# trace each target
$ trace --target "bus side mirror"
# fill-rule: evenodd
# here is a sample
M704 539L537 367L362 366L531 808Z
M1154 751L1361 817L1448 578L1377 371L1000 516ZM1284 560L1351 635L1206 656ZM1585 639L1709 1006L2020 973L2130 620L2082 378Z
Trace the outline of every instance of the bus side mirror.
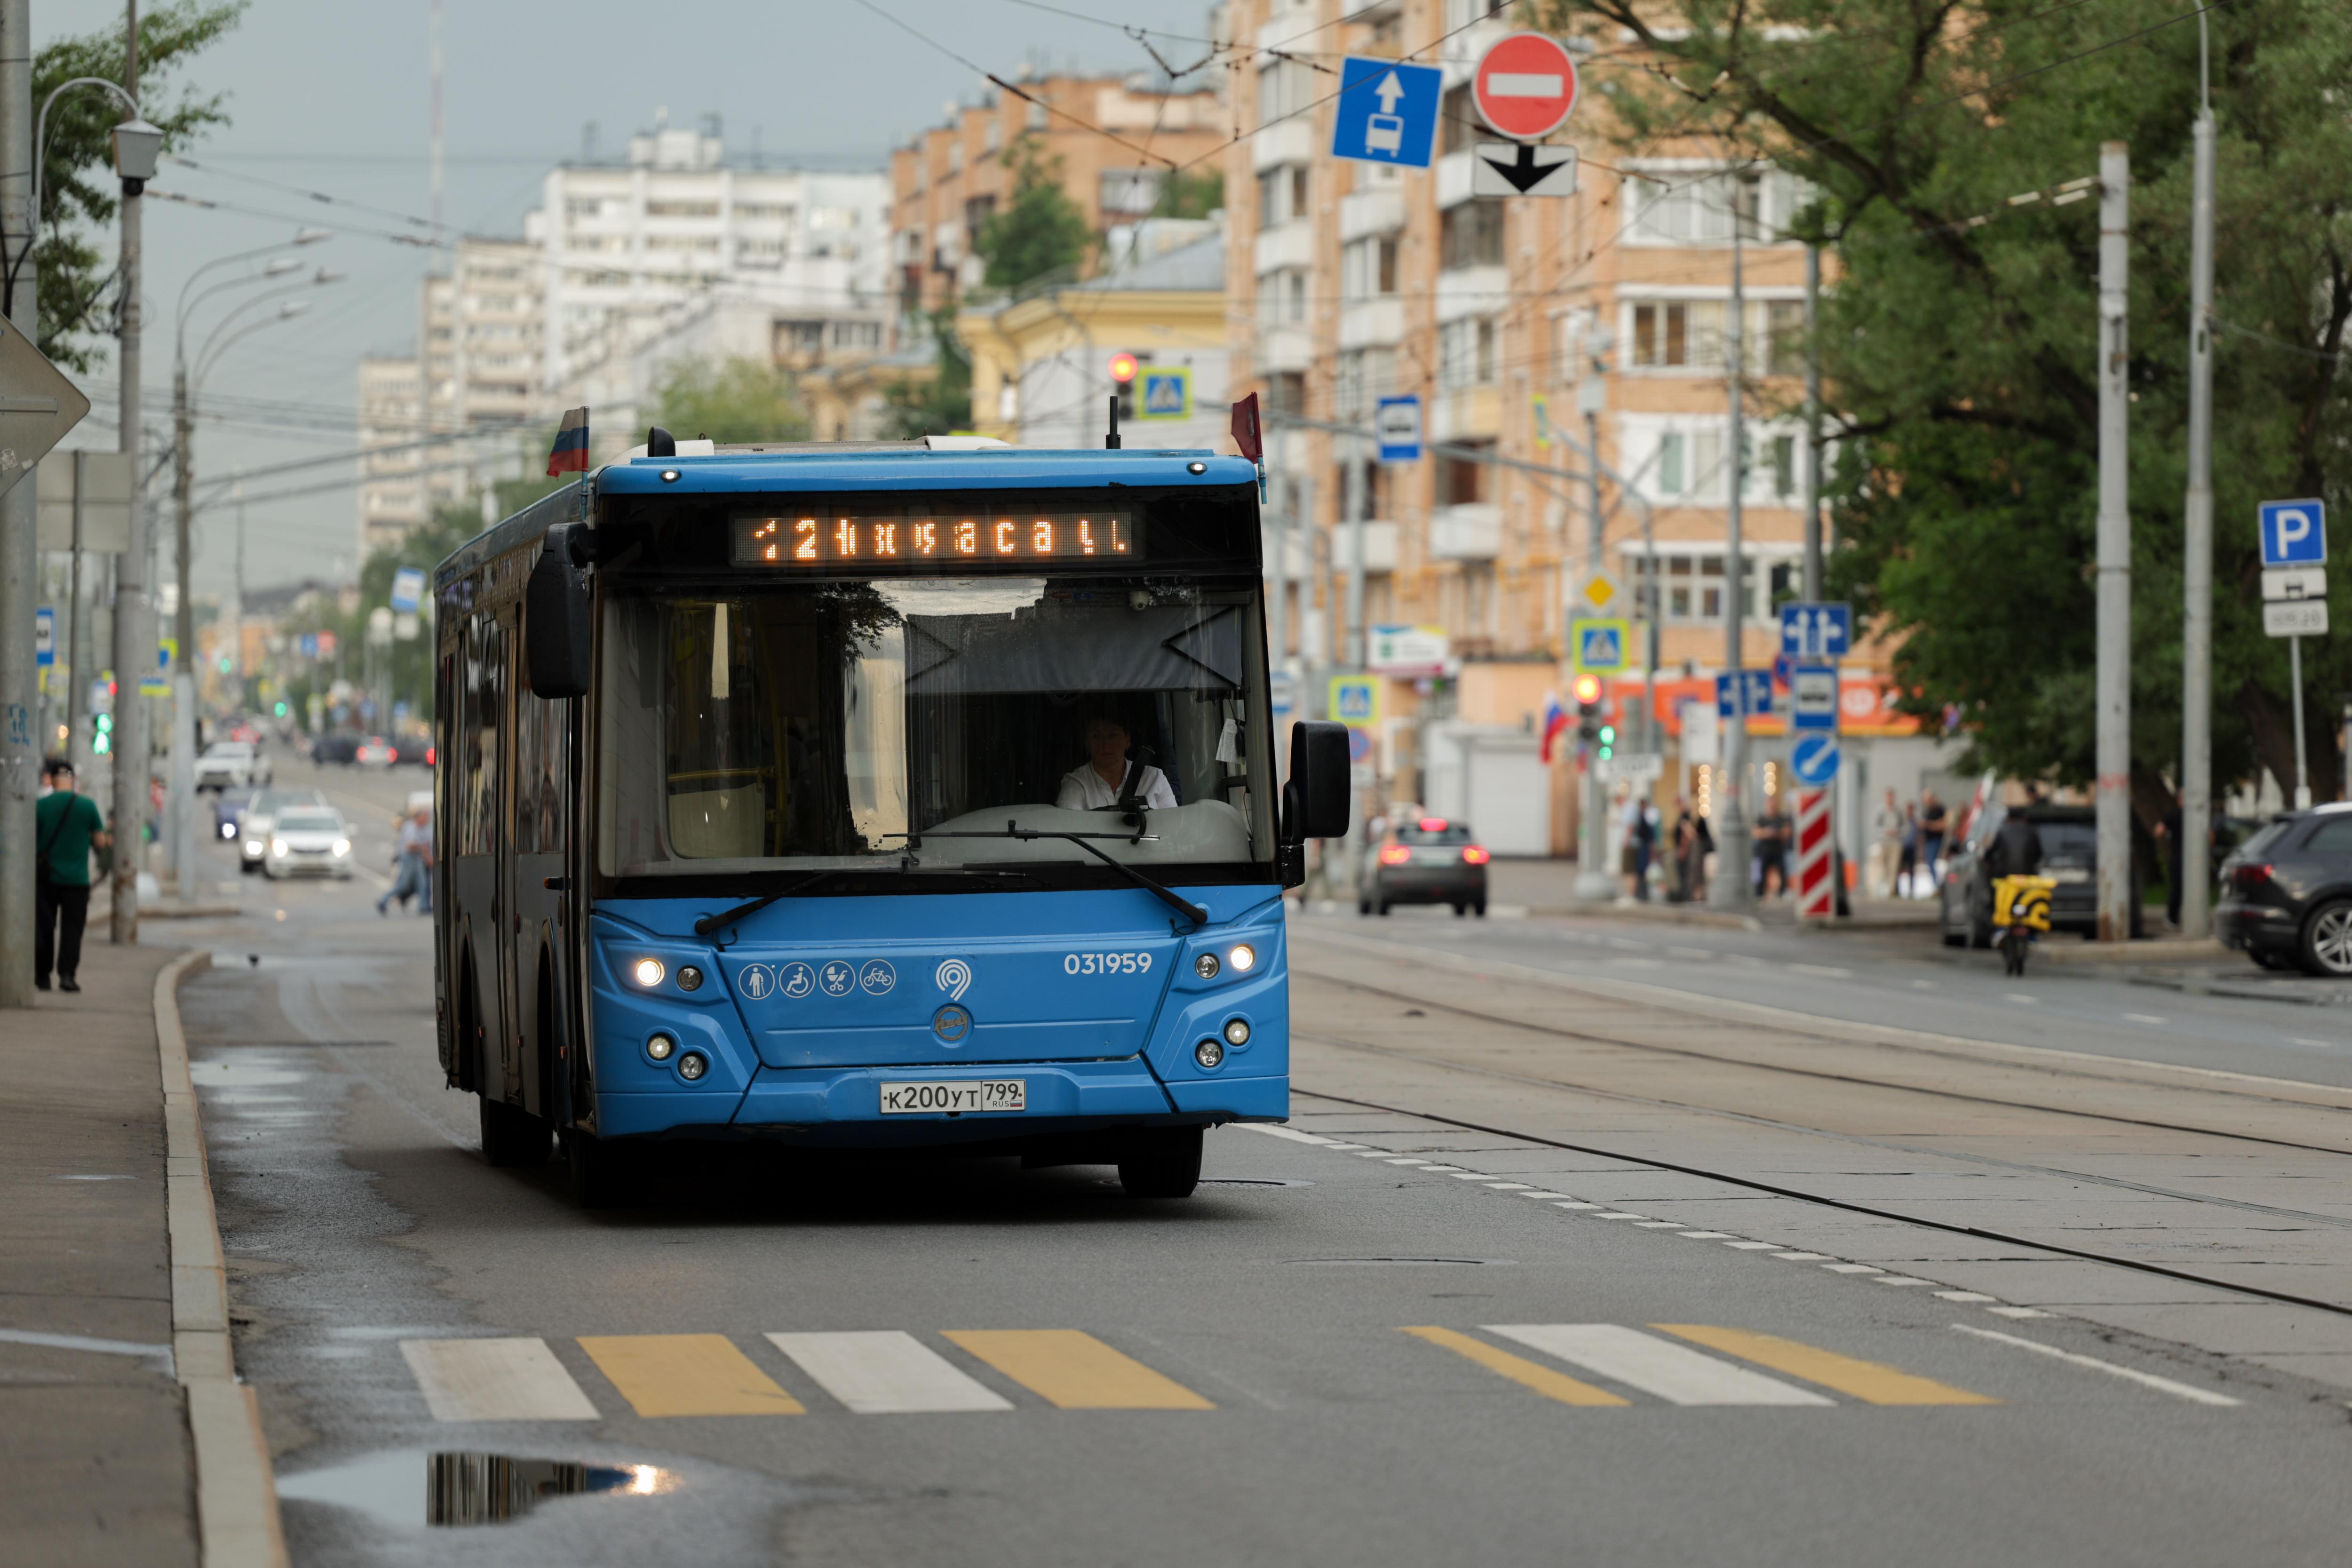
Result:
M1328 721L1301 721L1293 727L1289 778L1285 793L1286 837L1294 841L1344 837L1349 830L1352 799L1351 767L1348 731L1343 725Z
M593 652L590 573L574 557L585 552L575 549L577 523L556 523L547 531L544 548L528 580L525 599L525 651L531 689L541 698L552 700L585 696L590 690Z

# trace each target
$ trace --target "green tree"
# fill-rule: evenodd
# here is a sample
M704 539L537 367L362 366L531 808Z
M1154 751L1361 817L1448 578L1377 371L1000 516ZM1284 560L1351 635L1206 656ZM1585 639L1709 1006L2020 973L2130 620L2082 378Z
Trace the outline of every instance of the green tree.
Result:
M119 182L112 173L110 132L123 116L120 100L101 89L81 88L58 97L48 113L43 163L42 235L33 255L38 272L39 345L53 360L83 374L97 364L100 351L92 337L112 332L119 293L110 230L119 207ZM151 12L140 21L140 98L146 119L164 130L167 154L209 128L227 124L223 95L196 95L173 82L178 68L236 25L247 0L179 0ZM63 82L86 76L121 82L124 76L123 34L119 28L57 40L39 51L32 69L35 108Z
M1202 219L1223 208L1224 203L1223 172L1205 167L1194 172L1179 170L1171 173L1163 187L1155 215L1181 219Z
M742 444L806 440L810 425L798 404L795 385L789 373L748 355L718 362L698 359L672 366L656 393L655 421L678 437Z
M1062 160L1046 154L1033 137L1016 138L1003 155L1014 178L1008 205L986 216L972 237L972 249L985 263L984 283L991 288L1016 289L1060 269L1075 271L1081 266L1094 239L1082 209L1061 189Z
M2095 173L2102 142L2127 142L2133 163L2131 270L2134 780L2143 816L2162 806L2179 747L2190 126L2199 82L2196 13L2148 0L2077 8L2034 0L1689 0L1664 15L1629 0L1577 0L1548 13L1555 26L1629 32L1657 67L1595 70L1618 135L1627 147L1670 147L1800 175L1814 192L1790 226L1835 252L1819 344L1843 437L1832 501L1840 544L1832 580L1893 639L1906 708L1930 720L1957 710L1975 763L2079 785L2094 777L2096 198L2055 205L2055 186ZM2230 325L2216 352L2215 776L2293 775L2284 647L2261 631L2252 511L2263 496L2345 496L2352 468L2343 353L2352 303L2352 134L2338 101L2352 65L2352 32L2331 0L2278 0L2263 6L2211 9L2213 97L2221 131L2216 315ZM2306 645L2305 718L2323 738L2352 679L2352 649L2341 639ZM2336 751L2323 741L2313 755L2315 793L2334 788ZM1728 203L1720 181L1702 198Z
M930 435L948 435L971 427L971 361L954 333L952 306L930 313L928 318L935 353L935 374L929 378L905 377L884 389L893 434L899 439L913 440Z

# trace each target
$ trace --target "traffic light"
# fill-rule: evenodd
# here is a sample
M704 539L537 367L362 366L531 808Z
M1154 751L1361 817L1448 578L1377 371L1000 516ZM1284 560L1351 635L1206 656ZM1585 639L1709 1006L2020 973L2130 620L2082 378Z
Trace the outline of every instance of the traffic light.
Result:
M1602 683L1600 675L1588 671L1579 673L1574 677L1571 690L1578 710L1578 735L1580 742L1587 745L1601 743L1602 731L1600 721L1602 705Z
M1598 729L1599 755L1603 761L1612 757L1617 731L1612 724L1603 723Z
M275 702L273 711L275 718L282 720L288 716L289 709L287 703L282 700Z
M1130 352L1119 351L1112 354L1108 362L1108 371L1120 420L1124 422L1133 418L1135 412L1135 387L1139 370L1139 363L1137 355Z
M92 751L94 754L104 755L110 753L111 747L110 738L113 722L111 713L100 713L93 716Z

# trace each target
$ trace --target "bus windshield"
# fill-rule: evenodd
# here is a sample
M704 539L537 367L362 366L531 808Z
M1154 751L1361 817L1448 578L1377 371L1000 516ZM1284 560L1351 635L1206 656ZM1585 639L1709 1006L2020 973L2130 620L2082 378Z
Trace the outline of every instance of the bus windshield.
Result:
M1171 881L1264 880L1274 858L1271 752L1255 589L1153 578L979 576L616 587L605 600L596 728L597 867L612 879L708 877L773 871L1019 872L1025 885L1092 886L1115 873L1066 835ZM939 891L935 879L897 876L908 891Z

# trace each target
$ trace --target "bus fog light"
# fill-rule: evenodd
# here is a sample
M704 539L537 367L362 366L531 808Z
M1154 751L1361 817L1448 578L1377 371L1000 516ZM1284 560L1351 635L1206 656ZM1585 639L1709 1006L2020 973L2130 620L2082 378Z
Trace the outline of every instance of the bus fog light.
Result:
M1235 1047L1245 1046L1251 1037L1250 1026L1245 1020L1237 1017L1228 1021L1223 1031L1225 1042Z
M683 964L677 973L677 984L682 990L691 992L698 990L704 980L703 973L698 966Z
M1246 973L1254 968L1256 957L1254 948L1247 944L1240 944L1232 950L1228 960L1235 973Z
M666 973L665 967L657 959L647 957L637 961L633 967L632 973L636 983L642 986L650 987L657 986L662 981Z
M666 1034L656 1034L649 1038L646 1044L647 1054L657 1062L668 1060L676 1049L676 1041Z
M1223 1046L1215 1039L1203 1039L1197 1044L1193 1053L1197 1063L1202 1068L1213 1069L1222 1064L1225 1054Z
M1214 978L1220 972L1220 962L1214 953L1203 952L1196 957L1194 967L1198 976L1205 980Z
M679 1058L677 1071L682 1078L689 1081L698 1080L704 1076L708 1068L707 1058L698 1052L689 1051Z

